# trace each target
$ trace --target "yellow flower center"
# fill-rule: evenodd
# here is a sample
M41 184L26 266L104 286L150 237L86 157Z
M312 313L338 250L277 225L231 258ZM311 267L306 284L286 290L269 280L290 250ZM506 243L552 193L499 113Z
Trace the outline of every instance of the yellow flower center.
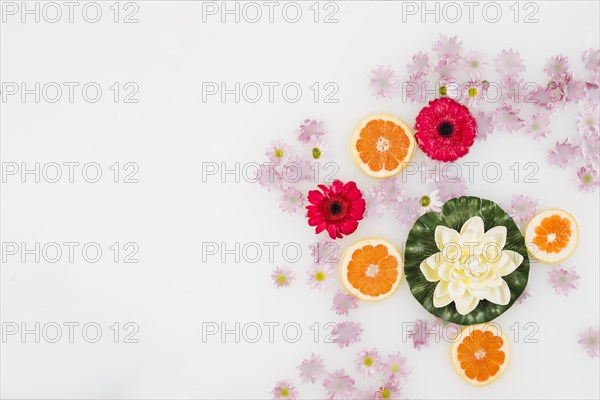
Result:
M278 148L279 149L275 149L274 153L275 157L280 158L282 158L284 154L283 150Z
M321 282L325 280L326 276L326 274L322 271L317 271L314 277L316 281Z
M286 282L286 277L283 275L279 275L277 278L277 283L280 284L285 284Z
M391 397L391 391L387 388L385 388L381 390L380 395L382 399L390 399Z
M423 196L422 196L420 200L420 203L422 207L428 207L431 203L431 198L427 195Z
M473 87L472 87L470 89L469 87L468 93L469 97L473 98L477 96L478 93L477 88Z
M289 389L286 387L282 387L284 388L281 388L280 392L280 396L283 397L288 397L289 395Z
M392 373L396 374L400 372L400 366L397 364L392 364L390 367L390 371L391 369Z
M442 86L439 88L439 92L440 96L446 96L447 94L447 88L446 86Z
M365 357L363 363L364 365L368 367L372 366L374 362L373 358L369 357Z
M322 150L317 147L316 147L312 149L312 155L314 159L320 159L320 158L322 155Z

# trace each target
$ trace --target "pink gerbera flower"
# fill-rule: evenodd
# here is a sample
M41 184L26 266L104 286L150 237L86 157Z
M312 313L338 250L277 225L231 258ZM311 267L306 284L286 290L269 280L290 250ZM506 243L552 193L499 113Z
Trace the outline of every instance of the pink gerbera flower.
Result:
M337 315L343 315L347 316L349 311L349 310L358 308L358 302L356 296L351 294L342 292L343 291L338 290L333 298L333 303L332 310L334 310Z
M396 219L400 224L405 225L412 225L420 215L421 207L419 198L407 198L395 205L395 215Z
M439 199L444 202L452 198L463 196L466 192L466 185L465 180L461 177L443 177L438 181L437 186Z
M308 279L308 283L311 288L324 289L328 287L335 279L335 271L333 265L329 264L315 264L307 271Z
M335 180L330 187L323 185L317 185L321 191L315 190L308 191L308 200L311 204L306 207L307 209L308 225L316 227L314 231L318 234L326 229L331 239L341 238L354 232L358 226L358 221L363 219L366 205L361 193L354 182L343 183L339 180Z
M494 132L493 117L493 113L486 113L480 110L475 116L477 127L477 134L475 138L477 140L483 141L487 139L487 136Z
M347 400L352 399L353 394L355 390L354 387L355 381L351 377L347 375L343 369L328 374L323 382L323 386L327 389L328 395L328 399L333 400Z
M452 37L448 37L440 34L440 39L433 45L433 50L436 51L441 58L448 57L458 58L462 49L462 42L458 41L456 36Z
M375 69L371 71L370 85L373 95L377 98L390 98L398 91L400 83L396 77L394 72L390 66L386 67L380 65Z
M600 181L598 175L598 171L591 165L587 165L589 166L582 167L578 170L577 174L579 185L579 190L582 192L593 192L597 190L600 185Z
M568 269L564 268L557 264L548 274L552 286L558 294L563 294L567 296L573 291L577 289L579 282L580 277L574 269L574 267Z
M379 368L380 358L378 351L376 349L366 350L366 349L359 352L355 360L355 370L365 376L371 376L375 374Z
M350 344L358 342L362 339L360 338L362 331L361 324L353 322L348 321L337 324L332 333L333 337L333 341L338 344L339 347L348 347Z
M364 216L366 217L370 217L374 216L379 217L383 214L385 210L385 206L383 194L377 190L374 186L365 191L364 197L366 204L366 210Z
M545 137L550 134L549 125L550 123L549 118L549 114L546 112L539 112L533 115L532 115L530 119L525 122L526 129L527 133L531 134L535 139L540 139Z
M310 359L304 359L301 364L301 365L297 367L300 371L300 378L303 383L309 383L309 382L314 384L316 380L324 376L326 371L321 357L312 353Z
M581 154L580 148L574 145L569 142L569 137L563 143L557 141L554 148L549 150L548 161L550 165L556 165L562 168L564 168L574 159Z
M396 377L406 379L411 372L406 365L406 357L402 356L401 352L398 352L394 354L390 354L384 359L383 359L379 366L380 372L385 376L395 375Z
M520 195L513 195L512 197L510 210L509 211L509 215L518 223L522 224L527 222L534 216L537 211L537 200L534 199L528 196Z
M400 177L394 177L382 179L379 183L375 188L375 191L381 195L383 203L392 206L403 200L404 194L402 188L402 183Z
M485 55L482 53L476 52L472 52L463 59L463 64L464 68L469 76L470 77L478 78L481 76L482 72L488 64Z
M569 63L567 58L561 55L549 58L546 65L544 69L545 73L552 79L557 79L561 78L564 74L568 73Z
M294 400L298 398L298 393L294 385L290 381L284 380L276 382L275 386L271 392L273 395L273 399L277 400L284 399Z
M409 75L420 74L428 75L429 71L429 58L428 54L420 51L412 56L412 63L407 64L407 70Z
M467 154L474 141L477 131L476 122L466 106L446 97L442 97L431 101L421 110L416 118L415 127L416 131L415 138L419 146L431 159L443 161L454 161Z
M274 283L277 288L288 287L295 280L295 275L292 270L286 267L280 266L282 267L278 267L273 271L271 276Z
M280 206L283 212L287 212L290 215L299 211L302 207L304 202L304 198L301 192L293 187L290 187L283 190Z
M589 356L594 358L599 356L600 350L600 330L590 327L581 333L579 338L578 343L582 345L587 352Z
M323 122L317 122L316 120L306 119L300 126L298 140L303 143L308 143L312 140L317 140L315 139L325 134L323 127Z
M503 129L509 132L517 131L523 127L523 120L519 116L520 109L516 108L509 104L504 104L496 109L494 117L494 121L496 122L498 128Z
M408 338L413 340L413 347L419 351L423 346L428 347L429 343L428 339L428 325L425 320L417 319L414 324L414 330L408 334Z
M375 399L378 400L399 399L400 393L399 381L396 375L391 375L384 379L382 386L379 389L375 394Z
M519 53L514 51L511 49L509 50L503 50L498 56L495 61L496 66L496 70L503 76L510 75L516 76L525 71L525 67Z

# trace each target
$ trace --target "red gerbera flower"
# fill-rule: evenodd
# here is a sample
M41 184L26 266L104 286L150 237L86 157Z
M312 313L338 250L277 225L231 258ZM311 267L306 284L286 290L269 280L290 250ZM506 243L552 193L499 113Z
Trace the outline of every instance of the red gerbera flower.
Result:
M448 162L454 161L468 153L470 147L473 143L477 132L476 122L467 107L447 97L442 97L429 102L429 105L422 109L416 119L415 128L417 132L415 136L418 146L432 159Z
M353 181L344 183L336 179L330 187L323 185L317 185L321 190L311 190L308 194L308 200L311 204L306 207L307 209L308 225L316 227L315 231L317 234L326 229L332 239L341 238L354 232L358 226L358 221L362 219L365 211L366 205L361 192Z

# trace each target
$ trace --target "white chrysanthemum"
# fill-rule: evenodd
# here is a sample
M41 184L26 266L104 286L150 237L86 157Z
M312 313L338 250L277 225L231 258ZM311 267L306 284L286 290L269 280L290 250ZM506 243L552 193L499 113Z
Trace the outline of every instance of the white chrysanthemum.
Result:
M519 253L509 250L504 250L507 233L506 226L497 226L484 233L484 224L481 217L475 216L466 221L460 232L443 226L437 226L435 233L435 241L440 252L434 254L426 259L421 263L420 268L426 279L431 282L439 282L434 292L433 302L434 306L439 308L455 302L457 311L462 315L466 315L475 309L481 300L487 300L495 304L504 305L509 303L511 295L509 287L502 277L511 273L522 263L523 258Z

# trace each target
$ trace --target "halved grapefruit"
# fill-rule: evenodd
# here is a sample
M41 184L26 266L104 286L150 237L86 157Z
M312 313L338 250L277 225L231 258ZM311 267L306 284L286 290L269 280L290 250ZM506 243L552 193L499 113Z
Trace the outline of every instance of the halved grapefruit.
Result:
M551 209L542 211L533 217L528 224L525 234L525 238L530 254L537 259L543 262L553 264L561 262L570 256L574 251L578 243L579 237L579 228L576 220L572 214L560 209Z

